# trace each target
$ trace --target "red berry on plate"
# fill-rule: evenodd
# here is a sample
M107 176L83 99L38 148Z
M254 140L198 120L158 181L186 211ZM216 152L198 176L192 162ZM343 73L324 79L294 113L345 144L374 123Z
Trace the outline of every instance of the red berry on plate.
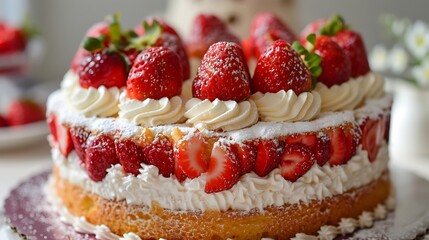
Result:
M207 146L207 142L206 141L201 134L194 134L181 140L177 144L176 159L176 163L178 168L182 171L185 176L191 179L198 177L203 173L207 171L209 163L210 157L206 150ZM180 173L179 169L177 173Z
M9 125L9 124L6 118L0 115L0 128L4 127L8 127Z
M282 39L291 44L295 41L296 37L295 36L286 24L285 24L276 16L270 13L263 13L256 16L253 20L251 24L250 37L250 43L257 58L275 41L279 39Z
M170 177L174 173L175 167L174 158L173 147L171 143L168 138L161 136L157 136L154 140L150 145L144 147L143 150L144 157L148 163L148 164L156 166L159 170L159 173L165 177Z
M211 154L209 166L207 172L206 178L207 180L204 191L207 193L212 193L227 190L233 187L237 182L240 176L240 168L239 161L233 151L232 147L222 144L215 144Z
M92 135L88 138L85 165L89 176L93 181L98 182L104 179L107 174L107 169L116 164L119 163L116 153L114 141L111 137L104 135L92 136Z
M68 157L68 156L73 149L74 147L71 136L69 128L59 122L57 122L56 127L56 132L58 136L58 146L61 153L64 157Z
M86 128L80 127L74 127L70 129L70 134L73 144L76 153L82 163L85 163L86 155L86 142L89 136L89 132L84 129Z
M227 29L227 27L220 19L213 15L205 14L199 14L195 19L191 27L190 37L187 42L187 45L189 56L193 57L202 58L211 45L218 42L232 42L240 44L240 40Z
M116 139L115 142L115 146L119 161L123 168L124 172L129 173L136 175L140 174L139 170L141 167L141 163L147 163L144 157L143 148L135 143L135 142L129 139Z
M297 52L291 48L290 44L283 40L277 40L268 48L264 51L258 60L254 75L252 81L252 92L256 92L267 93L267 92L276 93L281 90L287 91L292 90L298 95L303 92L310 91L312 86L312 80L310 72Z
M359 33L349 30L342 30L332 37L333 40L338 43L348 57L350 61L351 65L351 77L355 78L367 74L370 70L370 69L363 39Z
M241 175L251 172L255 167L256 162L257 150L257 146L254 142L250 141L234 144L234 148L235 148L240 165Z
M270 173L274 168L278 167L280 161L280 157L282 153L282 148L279 143L273 140L260 140L257 147L257 151L256 160L255 164L254 171L258 176L263 177Z
M314 162L312 152L310 148L303 144L299 143L295 143L286 145L285 150L282 156L281 155L281 160L280 164L281 174L285 179L289 181L294 182L306 173L313 166Z
M212 45L204 56L201 64L198 69L197 74L193 82L192 90L193 96L202 100L207 99L213 102L216 98L223 101L232 100L239 102L250 98L250 74L244 58L243 52L241 48L238 44L230 42L219 42Z
M101 86L105 86L107 88L116 87L120 88L126 86L127 75L127 71L126 64L124 58L120 54L112 52L104 51L92 53L84 57L80 64L77 72L78 72L80 80L80 84L83 88L87 88L92 87L97 88Z
M320 36L316 38L316 43L314 49L315 53L319 55L322 59L320 65L322 69L322 74L316 79L329 87L335 85L339 85L349 80L351 76L351 65L350 61L348 57L342 48L335 42L330 38L326 36Z
M22 99L13 101L9 106L6 117L10 126L17 126L35 122L40 121L45 119L45 112L44 107L30 100L25 100Z
M154 47L140 53L134 63L129 74L127 84L127 94L129 98L136 99L142 101L148 98L155 99L159 99L165 97L169 98L180 95L181 91L183 77L179 57L174 51L167 47Z

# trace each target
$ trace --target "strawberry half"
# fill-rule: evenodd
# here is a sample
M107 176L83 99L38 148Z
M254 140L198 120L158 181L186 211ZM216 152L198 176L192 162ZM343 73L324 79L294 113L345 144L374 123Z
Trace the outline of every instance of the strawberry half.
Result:
M86 155L86 142L90 134L84 129L86 128L78 127L74 127L70 129L70 134L73 144L76 153L80 159L82 163L85 163Z
M206 99L213 101L217 98L224 101L233 100L238 102L246 100L250 97L250 76L248 68L245 61L242 49L238 44L230 42L219 42L212 45L204 56L201 64L198 69L197 74L193 82L192 90L193 96L202 100Z
M179 57L174 51L167 47L154 47L140 53L134 63L130 71L127 82L127 94L129 98L142 101L148 98L155 99L159 99L165 97L169 98L180 95L182 86L182 81L183 77Z
M193 57L202 58L211 45L218 42L232 42L240 44L240 40L228 30L226 25L218 18L214 15L206 14L201 14L197 16L192 24L191 29L190 37L187 42L187 47L189 56Z
M153 142L149 145L143 148L143 153L146 160L148 164L156 166L159 170L159 173L165 177L170 177L174 173L175 167L173 147L169 139L163 136L156 136Z
M296 37L288 27L276 16L270 13L263 13L258 15L252 20L250 32L250 43L257 59L275 40L282 39L291 44L295 41Z
M123 57L118 53L106 51L100 51L102 52L97 52L86 55L80 63L77 71L80 79L80 84L83 88L87 88L92 87L97 88L101 86L105 86L107 88L116 87L120 88L126 85L127 75L127 68L126 63Z
M362 149L367 151L368 153L368 157L371 162L375 160L376 160L377 155L383 141L385 132L385 128L384 119L382 118L380 119L369 119L364 122L361 128L362 128Z
M74 148L70 133L69 128L58 122L57 121L56 128L56 132L58 137L58 141L59 149L61 153L64 157L68 157L69 154L73 149Z
M253 171L259 176L262 177L266 176L269 173L275 168L278 167L280 161L280 157L282 153L282 148L279 143L273 140L260 140L257 147L257 152L255 166Z
M336 127L329 130L328 134L331 140L330 143L330 148L331 156L328 161L331 166L340 165L347 163L356 152L357 143L358 141L352 131L356 129L351 129L348 127L342 126L340 127Z
M55 143L57 143L59 138L58 138L56 122L57 122L55 114L52 113L48 115L47 119L47 123L50 130L50 132L52 136Z
M328 136L324 134L318 136L316 144L314 148L314 157L316 161L319 166L323 166L326 162L328 162L331 156L330 140L329 136Z
M123 168L124 172L129 173L136 175L140 174L139 170L141 167L141 163L147 163L144 157L143 148L135 143L135 142L129 139L125 139L121 140L117 139L115 142L115 147L118 157L119 161Z
M116 153L114 141L111 137L104 135L99 135L97 136L90 136L88 139L86 156L85 165L89 176L93 181L98 182L104 179L107 174L107 170L113 165L119 163Z
M303 92L310 91L312 87L312 80L310 72L298 53L294 50L292 48L290 44L284 40L277 40L268 48L264 51L258 60L253 78L251 83L252 91L253 93L258 92L265 93L269 92L272 93L276 93L281 90L287 91L292 90L298 95Z
M246 141L246 142L234 144L233 146L234 146L240 165L241 175L251 172L255 167L256 162L257 150L257 145L252 141Z
M177 168L176 177L181 178L181 171L187 177L191 179L198 177L203 173L207 171L209 165L210 155L206 152L207 144L205 140L201 134L196 133L189 136L184 139L180 140L177 144L176 159Z
M45 112L44 108L40 105L30 100L21 99L12 102L9 106L6 116L8 122L10 126L17 126L35 122L40 121L45 119Z
M301 143L295 143L286 145L285 150L281 158L280 166L281 174L285 179L289 181L294 182L306 173L313 166L314 162L312 152L310 148L305 145Z
M330 87L334 85L339 85L349 80L351 76L351 63L348 57L342 48L335 42L330 38L326 36L320 36L316 38L316 43L314 47L314 52L320 56L321 60L320 67L322 68L322 72L317 80L323 83L327 86Z
M240 167L239 162L236 156L233 152L233 150L230 146L219 143L215 145L212 151L209 165L206 177L207 182L206 183L204 191L207 193L212 193L227 190L233 187L237 182L240 176Z

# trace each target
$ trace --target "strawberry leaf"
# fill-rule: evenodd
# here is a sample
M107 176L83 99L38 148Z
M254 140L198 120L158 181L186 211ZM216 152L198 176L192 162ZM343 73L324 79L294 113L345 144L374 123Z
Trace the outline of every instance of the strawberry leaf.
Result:
M162 26L160 25L158 21L154 20L153 21L151 25L150 26L146 20L143 24L145 33L145 35L144 36L149 45L154 45L156 41L159 37L162 34L163 30Z
M83 48L90 52L95 52L93 51L101 50L103 47L103 41L98 38L90 37L88 37L84 39L82 44Z
M345 22L343 18L339 15L334 15L330 20L324 27L320 29L320 33L321 35L332 36L336 35L339 31L349 28L345 25Z
M310 72L313 80L313 86L315 86L315 82L322 72L322 68L319 66L321 62L321 57L315 53L312 53L316 38L314 34L310 34L307 38L307 39L312 46L310 46L310 50L307 49L302 46L299 42L295 41L292 45L292 49L293 49L299 54L300 54L303 60Z
M112 16L108 16L109 27L111 42L113 43L117 43L121 41L121 37L122 33L121 25L119 21L120 15L119 13L116 13Z

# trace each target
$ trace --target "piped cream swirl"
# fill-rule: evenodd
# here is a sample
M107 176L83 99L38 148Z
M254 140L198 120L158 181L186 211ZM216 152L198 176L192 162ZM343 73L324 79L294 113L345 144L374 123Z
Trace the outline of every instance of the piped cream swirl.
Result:
M251 98L247 101L238 102L234 101L222 101L216 98L213 102L208 100L201 100L197 98L192 98L186 102L186 111L184 116L189 119L185 122L200 129L217 130L221 129L224 131L230 131L248 127L256 123L259 117L256 105Z
M118 104L119 102L119 96L121 91L118 87L107 88L104 86L100 86L99 88L95 88L91 87L87 89L80 87L79 82L79 77L73 72L70 69L65 75L63 80L61 83L61 89L66 98L68 103L72 106L75 111L84 115L88 117L109 117L113 116L117 114L119 110Z
M265 94L258 92L252 95L252 99L256 103L261 120L265 121L280 122L307 121L313 119L320 113L321 107L321 96L316 92L304 92L297 96L294 91L290 90L286 91L282 90L276 93L265 93Z
M356 78L356 80L359 84L360 87L364 93L364 96L365 100L370 99L381 98L384 94L384 80L383 76L377 73L371 72L369 72L369 73L363 76Z
M358 81L351 80L339 85L334 85L329 88L321 82L317 83L315 90L320 94L322 101L322 107L321 105L322 112L337 111L352 110L361 104L364 97L364 93L360 86Z
M182 120L184 111L184 103L181 97L177 96L170 98L165 97L158 100L152 99L147 99L143 101L128 98L125 91L120 95L119 108L119 118L125 119L125 120L134 124L146 127L150 127L180 122Z

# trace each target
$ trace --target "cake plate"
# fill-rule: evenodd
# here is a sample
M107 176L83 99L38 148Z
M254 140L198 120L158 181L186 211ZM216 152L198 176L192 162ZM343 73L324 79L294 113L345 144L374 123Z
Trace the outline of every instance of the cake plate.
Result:
M46 171L28 179L12 190L4 205L5 224L9 230L9 239L58 239L91 240L96 239L94 235L77 233L72 226L66 224L61 221L59 215L51 209L45 198L45 187L51 171ZM337 239L389 239L396 240L423 239L429 228L429 182L426 180L410 172L393 168L390 173L395 186L397 206L394 212L389 213L386 219L382 221L377 221L372 228L358 230L353 235L341 236Z

